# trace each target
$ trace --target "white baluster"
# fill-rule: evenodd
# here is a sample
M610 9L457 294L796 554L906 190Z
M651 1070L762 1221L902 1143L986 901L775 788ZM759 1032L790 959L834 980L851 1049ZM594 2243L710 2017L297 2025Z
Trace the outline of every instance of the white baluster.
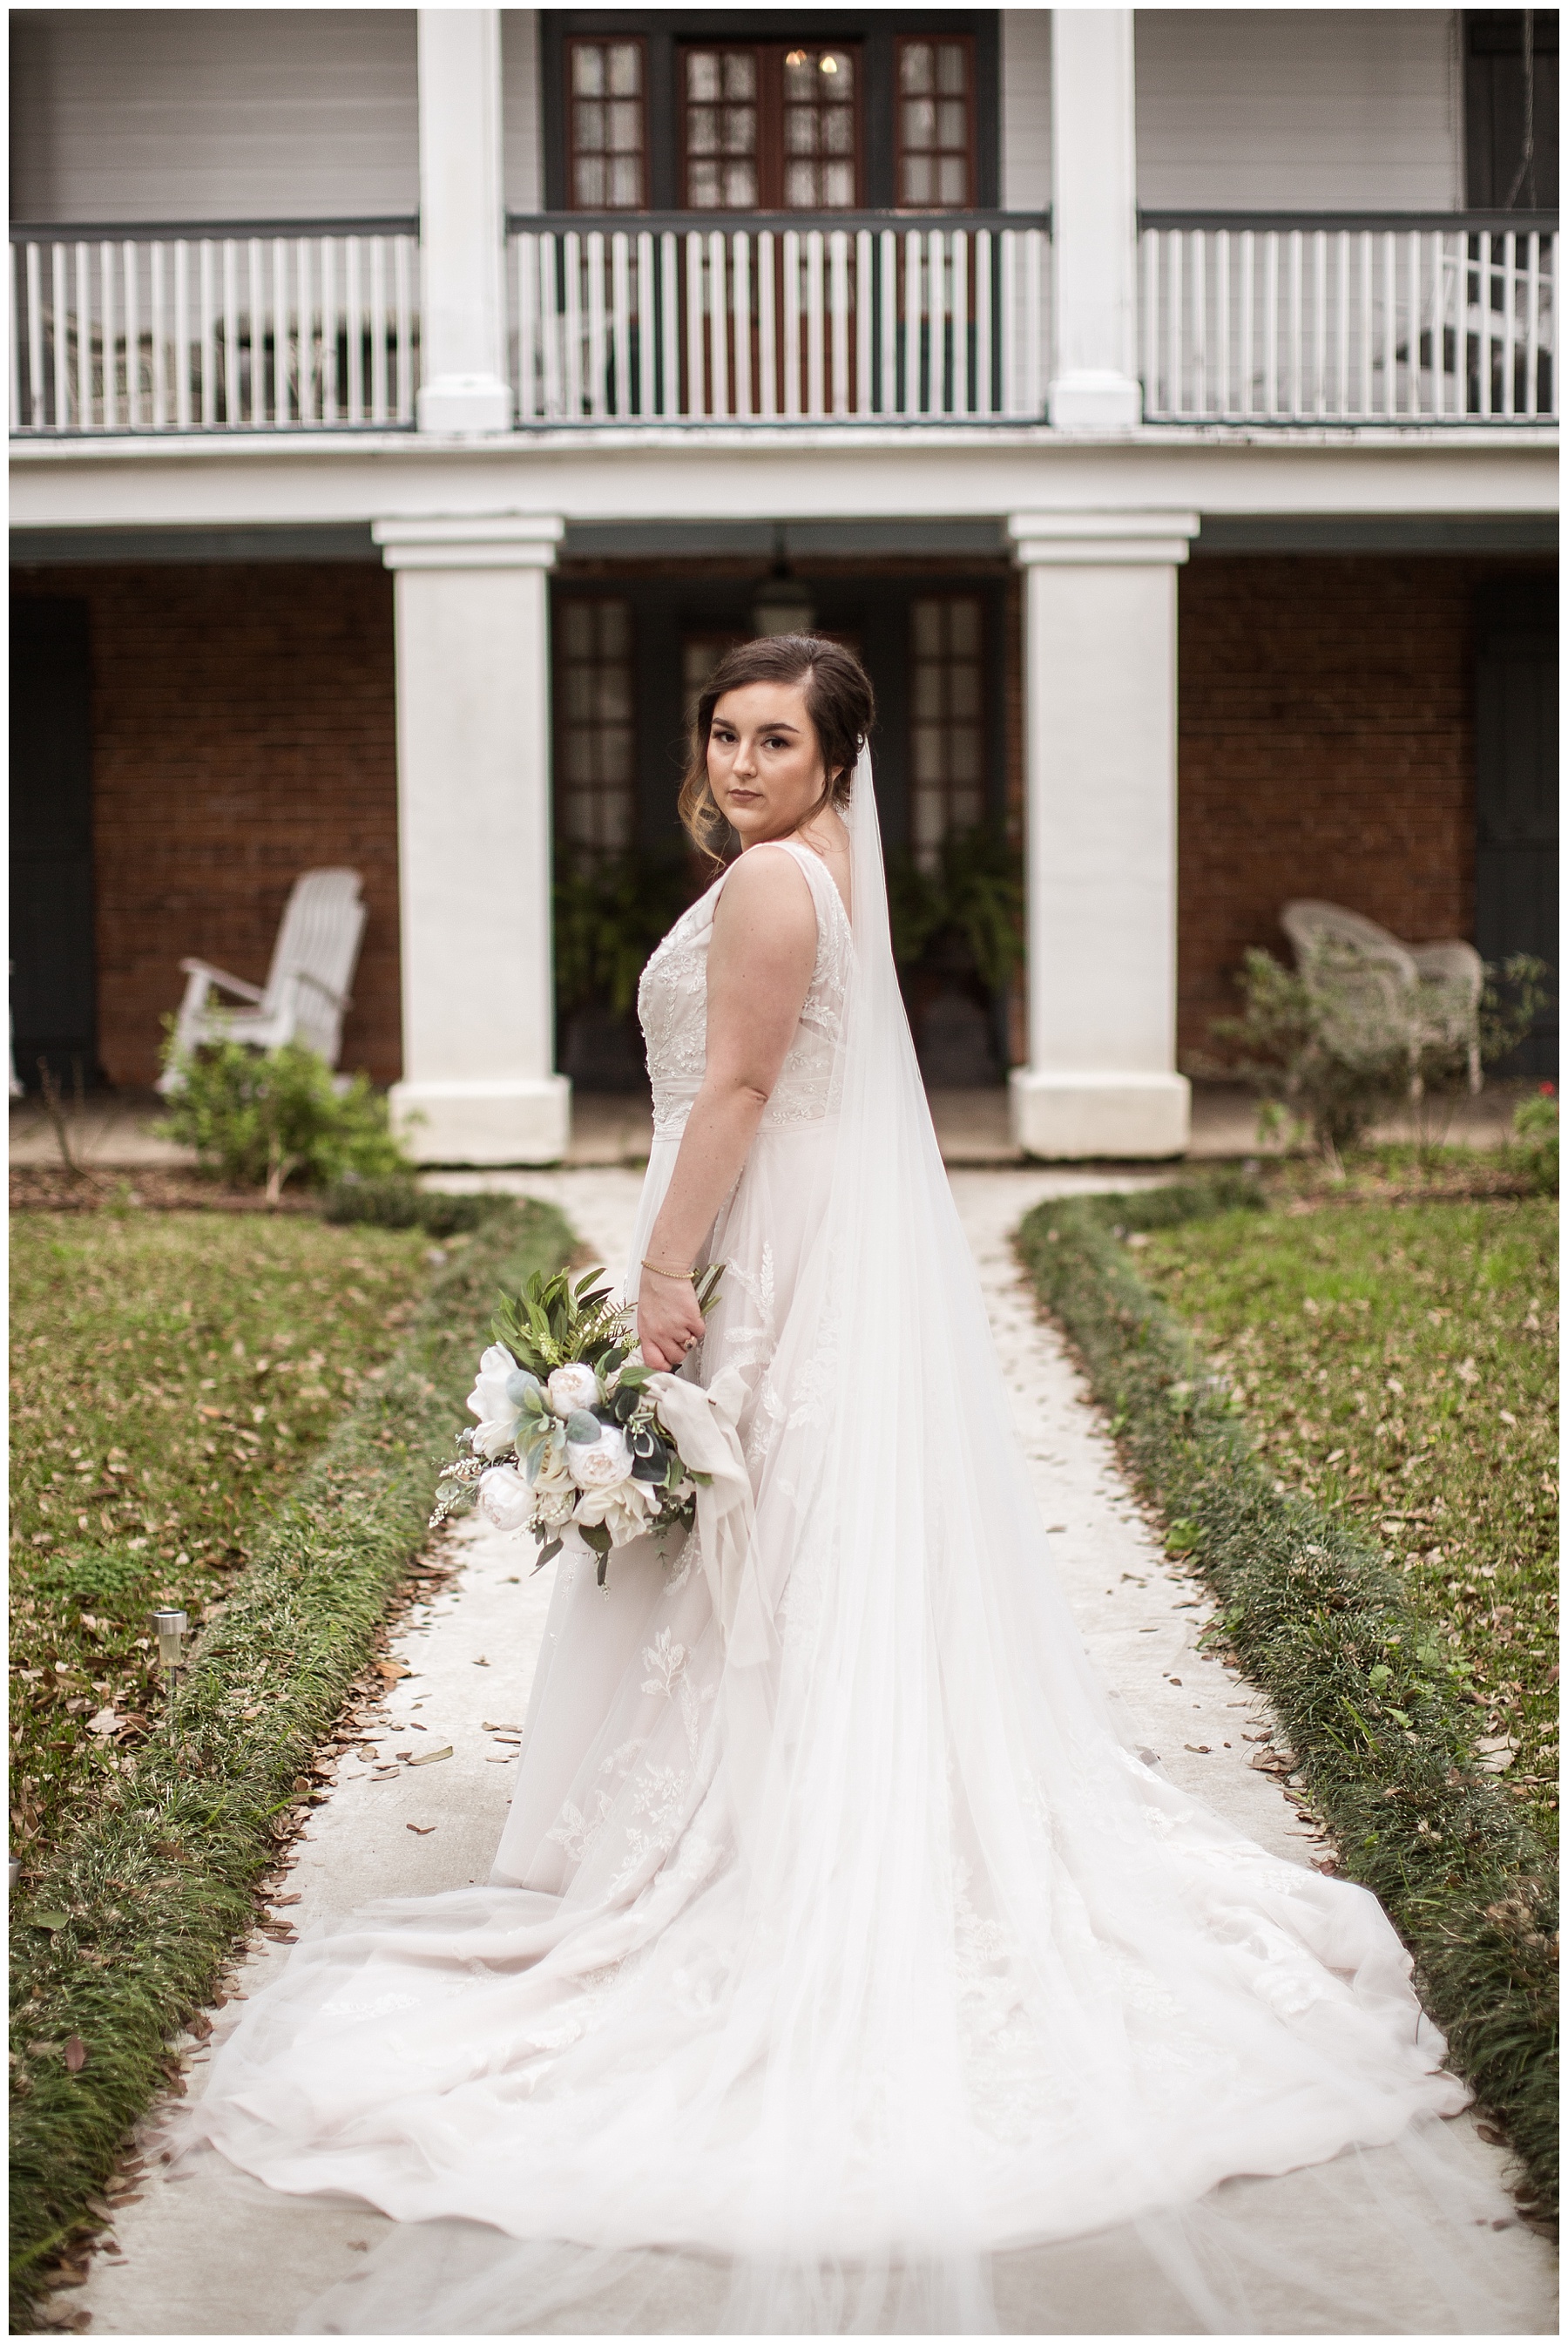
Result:
M1241 244L1241 276L1238 328L1241 373L1241 409L1243 419L1251 418L1255 410L1256 363L1255 335L1255 299L1256 237L1253 230L1242 230Z
M337 257L334 238L327 235L320 239L319 253L321 296L322 381L321 420L327 425L339 421L341 389L338 348L338 308L337 289Z
M133 239L123 239L120 254L124 298L126 413L127 428L135 431L144 427L146 410L140 370L140 248Z
M897 239L892 231L884 229L879 235L878 282L879 342L879 408L885 419L892 417L898 409L898 289Z
M710 413L717 419L727 419L729 413L729 384L728 335L729 294L726 240L721 231L709 233L708 249L709 334L710 353Z
M826 333L824 262L824 237L819 229L808 230L805 242L807 303L808 413L813 420L826 417Z
M1221 228L1215 234L1215 298L1217 400L1215 411L1224 418L1234 413L1231 376L1231 263L1230 231Z
M539 326L538 247L535 233L524 230L517 237L516 270L518 313L518 394L519 423L532 422L539 414L539 385L537 363Z
M970 305L968 279L969 238L965 230L953 230L950 240L951 265L952 412L960 417L970 413L969 368Z
M1335 415L1342 421L1348 414L1350 406L1350 242L1348 231L1341 230L1336 237L1336 367Z
M414 420L416 390L413 322L412 280L417 262L417 241L399 234L394 244L395 294L397 308L397 420L402 424Z
M566 418L575 424L583 419L584 406L581 288L582 253L581 237L578 231L567 230L561 239L563 294L563 386Z
M235 239L226 237L222 243L223 316L224 357L223 363L223 399L225 425L231 429L238 427L244 419L239 346L237 248Z
M993 412L992 317L992 231L982 228L975 233L974 304L976 336L976 412L984 417Z
M1271 419L1280 412L1279 340L1279 231L1270 230L1264 233L1264 341L1265 412Z
M297 306L296 327L296 365L300 372L300 423L321 422L326 413L326 311L321 316L321 329L317 334L317 283L325 300L328 274L321 262L321 248L312 237L297 237L293 251Z
M588 304L586 385L584 402L591 418L602 420L608 412L608 337L605 291L605 242L602 231L590 230L582 243L582 268Z
M605 244L602 231L590 230L584 244L588 303L588 369L587 402L588 412L594 419L603 419L607 411L608 338L605 297Z
M1511 419L1515 414L1515 352L1517 341L1516 311L1517 283L1516 269L1516 237L1513 230L1507 230L1503 237L1503 415Z
M613 362L614 404L617 419L624 424L630 419L633 404L631 349L631 243L628 232L617 228L610 237L611 289L611 334Z
M19 263L25 260L20 248L14 243L10 246L9 287L10 430L14 432L23 429L30 419L23 414L20 361L22 302L19 297Z
M1027 341L1027 414L1030 420L1039 422L1045 413L1048 356L1046 342L1046 323L1048 315L1044 270L1047 247L1044 232L1037 227L1024 230L1024 247L1027 270L1025 302Z
M678 263L676 234L672 231L664 231L660 242L661 298L660 328L662 341L662 394L660 414L673 418L680 412Z
M35 429L47 426L47 396L45 378L41 250L39 244L30 241L25 248L25 277L28 327L28 360L29 424Z
M1322 229L1314 231L1312 242L1313 305L1312 357L1313 414L1320 419L1327 413L1327 235Z
M1303 396L1303 237L1299 228L1290 231L1290 332L1291 369L1289 413L1294 420L1304 415Z
M848 237L846 231L835 229L828 238L829 291L830 312L830 396L832 415L837 419L847 417L849 411L849 374Z
M868 418L873 413L873 242L870 230L857 230L854 288L855 328L855 389L854 409L858 417Z
M92 368L93 329L92 277L88 246L83 241L75 244L75 325L76 359L75 379L76 428L85 432L92 429L95 419Z
M386 239L378 234L371 239L369 248L369 321L371 368L371 421L382 425L387 420L388 408L386 263Z
M271 381L272 421L275 429L286 429L290 422L290 400L289 387L294 338L291 331L287 290L287 242L277 237L272 242L271 286L272 353Z
M1209 412L1207 312L1207 248L1205 232L1200 228L1191 234L1191 291L1193 410L1201 419Z
M698 419L707 413L703 325L703 240L699 234L692 230L686 238L687 278L687 394L684 413Z
M922 278L922 239L918 230L905 232L905 412L912 416L925 413L928 393L923 362L924 309Z
M637 248L638 287L638 411L642 421L651 420L655 412L657 377L657 311L654 238L650 231L639 230Z
M1001 369L1000 407L1003 415L1013 418L1022 412L1021 369L1018 277L1020 239L1018 230L1003 229L1000 236L1000 366Z
M1141 236L1142 285L1140 359L1144 390L1145 414L1151 418L1163 411L1160 375L1160 230L1145 229Z
M776 239L773 230L762 230L759 236L759 361L760 376L760 410L763 419L773 420L779 413L779 395L776 305Z
M99 245L103 423L106 431L116 429L118 419L116 344L114 246L106 240Z
M566 412L562 355L560 265L558 260L557 237L553 232L545 231L539 237L539 270L543 414L549 421L560 420Z
M734 395L734 412L738 419L748 421L755 419L756 410L753 393L750 268L750 236L747 230L736 230L732 242L732 334Z
M1393 231L1382 232L1382 355L1384 379L1383 414L1391 419L1397 412L1397 334L1396 240Z
M1561 398L1558 361L1559 339L1556 329L1557 263L1560 253L1560 237L1557 230L1549 231L1550 268L1548 298L1549 306L1545 340L1551 387L1550 414L1555 419L1560 412Z
M800 244L799 232L787 228L782 237L784 379L784 419L799 419L801 414Z
M1183 417L1189 409L1184 357L1184 237L1181 231L1174 231L1168 237L1167 314L1169 398L1170 412Z
M1539 229L1531 229L1527 234L1525 342L1525 414L1533 419L1538 416L1538 375L1540 347L1539 317L1541 288L1541 238Z

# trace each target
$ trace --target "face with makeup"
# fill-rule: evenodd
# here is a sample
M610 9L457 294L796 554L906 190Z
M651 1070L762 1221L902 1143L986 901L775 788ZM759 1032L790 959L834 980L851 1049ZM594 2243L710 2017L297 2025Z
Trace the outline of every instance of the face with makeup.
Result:
M708 780L715 803L740 838L742 848L793 834L823 799L826 783L820 746L801 685L755 682L725 692L714 707L707 750Z

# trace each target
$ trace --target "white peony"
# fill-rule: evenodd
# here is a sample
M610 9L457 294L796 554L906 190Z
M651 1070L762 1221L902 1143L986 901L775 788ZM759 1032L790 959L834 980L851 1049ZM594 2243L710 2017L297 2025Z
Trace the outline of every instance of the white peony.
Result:
M614 1486L588 1489L578 1502L577 1519L579 1523L600 1523L608 1530L612 1546L621 1546L647 1531L658 1513L659 1493L654 1485L628 1477Z
M565 1419L578 1409L590 1409L598 1404L601 1396L598 1379L593 1369L585 1363L578 1362L562 1366L552 1371L548 1379L547 1391L551 1408L558 1417Z
M476 1385L467 1400L467 1408L479 1420L472 1443L475 1453L495 1459L514 1446L520 1410L518 1402L508 1395L508 1379L518 1373L517 1362L506 1348L497 1343L486 1349L481 1358Z
M535 1516L535 1493L522 1474L510 1464L492 1467L480 1477L477 1493L477 1509L492 1526L504 1532L519 1531L531 1526Z
M619 1485L631 1474L632 1456L625 1433L618 1426L605 1426L595 1442L567 1441L567 1467L574 1482L584 1490L607 1490Z

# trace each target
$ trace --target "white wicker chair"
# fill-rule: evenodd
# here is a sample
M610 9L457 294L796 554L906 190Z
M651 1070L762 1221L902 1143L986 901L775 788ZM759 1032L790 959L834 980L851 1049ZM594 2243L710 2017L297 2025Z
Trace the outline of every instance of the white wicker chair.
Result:
M1485 965L1474 946L1460 939L1411 946L1366 916L1319 899L1296 899L1282 906L1280 920L1304 973L1325 946L1333 949L1343 964L1361 962L1368 992L1381 1000L1392 1023L1406 1026L1412 1071L1412 1091L1419 1091L1418 1064L1422 1047L1431 1046L1464 1051L1471 1092L1479 1093L1483 1081L1480 1057L1479 1011Z
M259 988L201 960L189 957L179 964L188 979L176 1026L176 1052L182 1055L205 1042L232 1039L269 1049L296 1039L317 1052L330 1066L337 1066L343 1024L366 917L359 874L351 869L322 869L305 873L295 883L277 934L266 985ZM166 1096L180 1087L180 1076L172 1063L157 1086ZM227 993L251 1007L230 1007L212 998L217 993Z

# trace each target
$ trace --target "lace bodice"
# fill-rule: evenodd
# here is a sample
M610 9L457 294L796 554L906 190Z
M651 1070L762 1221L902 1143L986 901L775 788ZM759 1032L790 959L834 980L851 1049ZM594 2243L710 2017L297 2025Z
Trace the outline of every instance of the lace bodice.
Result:
M728 870L672 926L645 965L638 990L638 1015L646 1041L657 1136L678 1137L703 1080L706 1062L707 959L717 899L729 875ZM840 1043L843 1008L852 947L850 925L836 884L819 858L794 840L779 842L805 872L818 914L818 946L814 969L794 1038L759 1125L762 1130L821 1119L837 1108L841 1084Z

